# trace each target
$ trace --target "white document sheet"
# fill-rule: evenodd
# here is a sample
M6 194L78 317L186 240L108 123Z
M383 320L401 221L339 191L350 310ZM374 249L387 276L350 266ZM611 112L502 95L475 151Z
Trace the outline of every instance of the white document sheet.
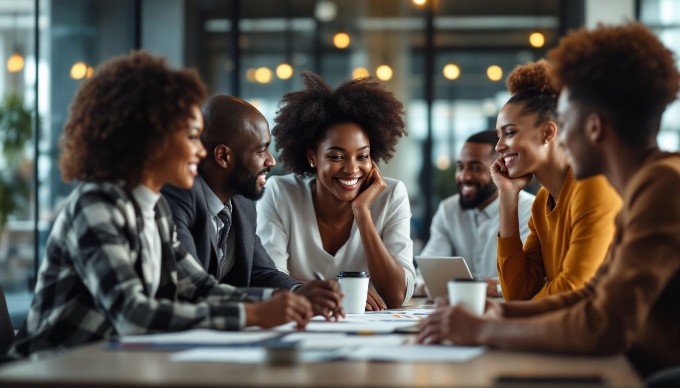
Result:
M344 348L332 350L310 349L300 349L298 356L301 363L329 361L340 358L354 360L400 362L463 362L480 356L487 350L482 347L436 346L406 345L383 345L373 346L367 345L354 348ZM175 353L170 355L170 361L207 362L250 363L266 363L266 349L262 347L213 347L211 348L198 348Z
M409 345L405 346L367 346L359 348L348 354L348 359L400 362L463 362L482 355L487 349L483 347L442 346L429 345Z
M219 362L232 363L255 364L262 364L267 362L267 350L263 347L255 347L225 348L215 347L213 348L198 348L175 353L169 356L171 361L188 362ZM329 361L345 355L340 351L334 350L300 350L298 356L298 362L303 363L308 363Z
M413 323L423 320L428 316L424 315L419 315L407 313L400 311L395 312L382 311L378 312L367 312L363 314L347 314L346 320L350 322L402 322L409 321Z
M232 332L203 329L193 329L179 332L155 334L124 336L118 340L123 345L139 344L140 345L155 345L159 346L168 345L185 345L190 346L213 345L236 345L257 342L279 335L279 333L269 332Z
M312 320L306 325L306 331L313 332L332 332L349 333L366 334L391 333L397 329L415 325L413 320L386 321L364 320L355 320L348 318L348 319L336 322L332 321ZM297 331L294 322L275 327L274 331Z
M342 348L366 346L397 346L405 343L406 337L398 335L387 334L385 335L349 335L342 333L297 332L285 335L281 340L285 342L297 342L297 346L302 349L323 349Z

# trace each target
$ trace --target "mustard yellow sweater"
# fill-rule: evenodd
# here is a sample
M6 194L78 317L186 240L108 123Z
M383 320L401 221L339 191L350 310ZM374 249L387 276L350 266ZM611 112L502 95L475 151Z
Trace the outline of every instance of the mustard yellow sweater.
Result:
M604 258L613 236L615 227L614 220L621 206L621 199L602 175L575 182L571 171L569 170L553 209L549 209L549 193L544 187L539 190L532 206L532 215L528 224L530 231L523 248L519 236L502 238L498 238L498 256L497 267L504 298L508 300L529 299L538 299L545 296L581 288L592 277Z

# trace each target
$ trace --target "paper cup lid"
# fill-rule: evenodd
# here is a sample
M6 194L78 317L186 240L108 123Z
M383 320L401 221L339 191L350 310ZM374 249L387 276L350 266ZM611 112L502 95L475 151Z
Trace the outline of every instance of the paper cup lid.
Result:
M340 272L337 277L340 278L364 278L369 277L369 276L368 272Z
M485 282L485 281L480 279L474 278L453 278L449 281L456 282L467 282L474 283L481 282Z

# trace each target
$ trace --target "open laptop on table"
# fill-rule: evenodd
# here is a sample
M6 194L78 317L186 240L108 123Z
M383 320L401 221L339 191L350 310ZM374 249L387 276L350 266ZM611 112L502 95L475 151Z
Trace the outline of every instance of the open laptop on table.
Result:
M447 282L454 278L461 278L472 279L472 275L463 257L433 256L434 257L416 256L415 260L420 270L428 292L428 298L434 300L436 297L448 295Z

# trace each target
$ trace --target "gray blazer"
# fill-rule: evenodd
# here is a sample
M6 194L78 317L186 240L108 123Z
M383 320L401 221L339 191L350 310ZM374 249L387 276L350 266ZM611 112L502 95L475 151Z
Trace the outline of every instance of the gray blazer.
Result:
M220 281L239 287L269 287L290 289L300 283L278 270L262 245L260 239L256 234L256 211L254 201L239 195L232 197L232 226L236 233L236 242L235 263L231 271ZM178 238L184 247L211 275L215 276L217 272L217 237L215 233L202 185L198 176L190 190L183 190L169 185L164 187L162 192L170 205L177 228Z

